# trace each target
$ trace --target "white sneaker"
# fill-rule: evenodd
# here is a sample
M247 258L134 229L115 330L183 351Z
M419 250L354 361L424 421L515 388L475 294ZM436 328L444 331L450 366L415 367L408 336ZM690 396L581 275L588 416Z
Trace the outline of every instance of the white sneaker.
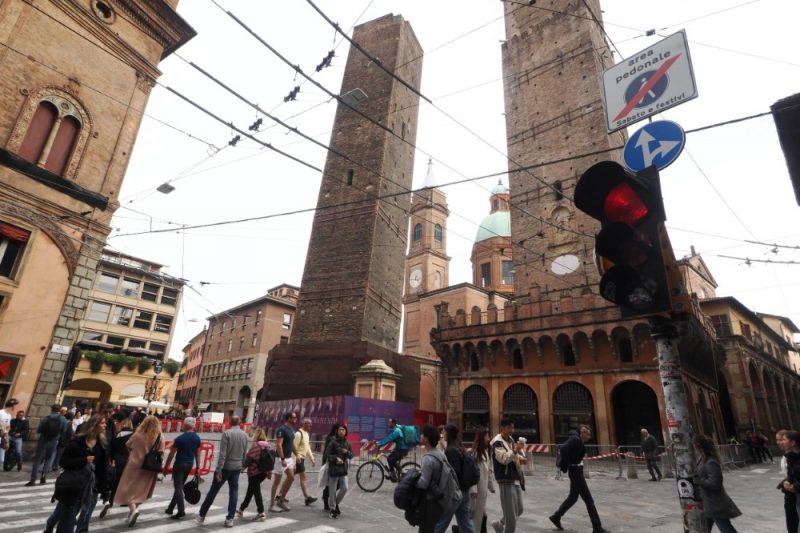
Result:
M238 518L243 518L244 516L244 512L242 509L238 509L236 512L236 516L240 517Z
M276 508L275 504L274 504L270 506L268 510L269 513L280 513L281 511L280 509Z
M234 519L226 519L224 522L224 527L233 527L234 525Z
M281 498L279 502L277 504L282 510L287 512L291 510L285 498Z
M205 517L202 516L198 514L195 518L195 522L200 525L201 525L204 523Z
M252 521L257 522L262 522L267 520L266 515L263 513L258 513L252 520Z

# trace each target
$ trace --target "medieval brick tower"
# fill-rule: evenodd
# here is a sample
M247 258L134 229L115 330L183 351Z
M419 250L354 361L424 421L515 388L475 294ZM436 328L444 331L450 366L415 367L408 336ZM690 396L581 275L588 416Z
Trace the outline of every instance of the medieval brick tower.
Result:
M370 359L382 358L407 378L410 370L400 368L401 362L396 362L400 329L408 214L410 203L419 96L383 70L358 50L350 48L340 95L360 88L367 96L367 100L357 105L359 113L341 104L337 108L330 145L332 149L324 169L302 282L296 320L289 345L278 346L269 356L263 399L279 399L320 394L352 394L353 371ZM387 69L416 89L420 87L422 50L409 24L401 16L387 15L354 28L353 39ZM398 389L398 400L404 392Z
M555 0L528 6L512 3L505 3L507 42L502 49L510 179L513 251L516 295L528 295L534 286L540 294L582 286L596 286L599 280L593 260L593 245L597 222L576 209L571 200L577 178L596 161L616 157L614 152L574 159L529 170L519 168L606 149L624 143L623 133L607 135L599 83L601 72L614 63L600 24L600 1L573 2Z

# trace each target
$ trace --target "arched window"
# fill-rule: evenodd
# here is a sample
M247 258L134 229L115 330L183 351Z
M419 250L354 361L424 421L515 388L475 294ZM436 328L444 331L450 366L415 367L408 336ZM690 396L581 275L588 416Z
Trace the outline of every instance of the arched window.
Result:
M69 93L57 88L46 87L30 93L8 140L7 149L17 154L22 158L51 172L69 178L73 177L89 136L91 125L89 117Z
M480 368L480 364L479 359L477 353L473 352L474 353L471 353L469 358L470 364L470 371L478 371Z
M440 224L436 224L434 228L434 237L435 241L441 243L443 238L443 232L442 227Z
M505 392L503 396L503 418L511 418L514 422L516 436L525 436L530 443L539 442L538 419L538 404L536 395L530 387L522 383L518 383L510 386Z
M576 361L574 351L571 343L567 343L561 347L563 355L564 363L565 366L576 366Z
M553 185L553 186L555 193L555 198L556 200L560 200L564 198L562 182L560 181L555 181Z
M463 415L462 424L463 429L462 434L462 440L465 442L471 442L474 438L475 431L479 429L488 427L489 419L489 396L485 388L479 385L472 385L464 389L462 411Z
M630 339L625 337L618 340L618 349L620 357L621 362L625 363L629 363L633 362L633 354L632 345Z
M413 238L414 241L420 241L422 238L422 225L421 223L417 223L414 227Z

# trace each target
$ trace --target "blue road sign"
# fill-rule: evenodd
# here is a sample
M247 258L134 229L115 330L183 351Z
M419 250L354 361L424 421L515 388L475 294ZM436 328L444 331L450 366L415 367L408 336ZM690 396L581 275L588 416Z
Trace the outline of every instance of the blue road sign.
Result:
M654 164L658 170L662 170L671 164L681 153L685 145L685 134L681 126L672 121L662 120L647 124L634 133L625 144L623 154L625 165L634 172L638 172Z

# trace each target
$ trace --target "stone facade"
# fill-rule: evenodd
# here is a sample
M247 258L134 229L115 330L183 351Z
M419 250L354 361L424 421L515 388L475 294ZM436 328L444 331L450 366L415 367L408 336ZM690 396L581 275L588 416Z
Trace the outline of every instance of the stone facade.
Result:
M0 396L16 396L34 419L47 413L60 388L70 347L74 344L107 235L112 214L149 93L159 73L157 66L161 59L194 36L194 31L174 12L174 2L82 2L55 0L46 3L6 2L0 5L0 59L4 74L0 82L4 114L0 112L0 222L28 232L23 251L11 272L0 280L3 304L0 308L0 354L16 360L16 371L10 383L0 385ZM30 323L24 340L17 332L32 308L38 309L35 324ZM47 295L39 295L35 287L47 287Z
M335 116L330 147L353 160L329 152L324 170L298 302L298 320L290 341L301 344L326 341L351 342L369 341L390 350L398 348L403 284L403 263L414 158L419 96L376 67L360 51L350 48L340 95L360 87L369 98L357 108L381 124L376 125L340 103ZM422 50L409 25L401 16L388 15L356 27L352 38L372 55L379 57L384 66L415 88L420 87Z
M514 3L505 3L506 40L502 48L511 201L513 205L511 222L514 244L515 294L528 295L531 287L537 287L544 298L551 291L568 290L574 287L586 287L596 292L599 278L593 257L594 236L598 228L597 221L575 208L571 200L577 178L595 162L607 159L619 160L621 153L612 151L528 170L520 168L606 149L624 144L624 133L607 134L599 82L602 71L614 63L600 26L594 23L587 6L600 18L599 0L589 0L583 3L560 0L551 4L549 9L521 9Z

